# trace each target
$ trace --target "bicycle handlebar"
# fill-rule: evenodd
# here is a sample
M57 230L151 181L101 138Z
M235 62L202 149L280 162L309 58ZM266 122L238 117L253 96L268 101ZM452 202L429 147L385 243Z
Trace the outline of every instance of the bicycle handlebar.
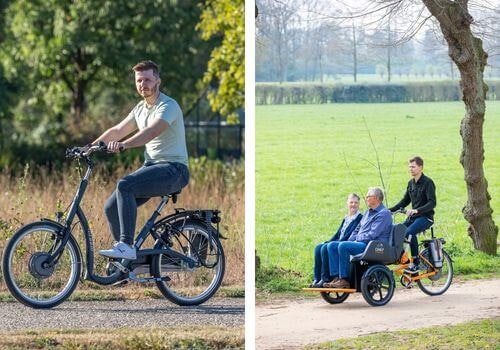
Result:
M89 148L83 147L78 147L68 148L66 151L66 157L71 158L88 158L92 153L97 152L107 152L107 145L102 141L98 141L100 142L96 145L90 146Z

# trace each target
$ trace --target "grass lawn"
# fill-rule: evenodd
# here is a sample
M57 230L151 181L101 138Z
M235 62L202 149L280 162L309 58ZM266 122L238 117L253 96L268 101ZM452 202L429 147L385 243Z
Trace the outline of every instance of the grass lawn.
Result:
M403 331L383 333L336 341L307 347L305 349L322 349L343 350L364 349L403 350L407 349L416 350L424 350L437 349L441 350L476 349L498 349L500 340L500 319L493 319L464 323L458 325L426 328L413 331Z
M271 291L295 290L311 278L313 251L316 244L329 239L345 214L345 198L350 191L364 195L368 187L381 185L381 179L374 165L378 162L369 137L368 129L378 151L389 205L395 204L403 194L408 180L407 159L414 155L420 155L425 160L424 173L433 179L437 187L437 205L435 219L435 232L447 240L445 248L453 257L457 274L493 274L500 269L500 257L492 258L474 251L461 210L466 200L466 190L459 158L462 145L459 129L464 112L463 104L458 102L440 103L390 104L343 104L256 106L256 247L262 268L257 274L257 287ZM500 149L496 143L500 130L500 101L488 102L484 130L485 160L484 164L495 222L500 223Z
M12 350L31 349L42 349L65 350L83 349L104 350L114 349L119 350L154 349L171 350L175 349L240 349L244 348L244 327L195 326L178 327L141 329L120 328L116 329L90 330L75 329L71 330L49 330L6 332L0 333L0 348Z

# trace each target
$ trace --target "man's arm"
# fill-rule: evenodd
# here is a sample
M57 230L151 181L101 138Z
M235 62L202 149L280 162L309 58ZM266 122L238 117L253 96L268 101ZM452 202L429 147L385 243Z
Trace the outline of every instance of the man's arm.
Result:
M124 138L137 129L137 126L133 117L133 115L129 115L128 117L124 119L118 124L108 129L104 133L91 143L93 145L97 144L100 140L107 144L112 141L118 141Z
M168 128L169 125L165 120L157 118L149 126L141 130L135 134L131 137L122 142L118 142L112 141L108 144L108 148L111 152L115 152L119 151L122 146L124 150L125 149L143 146L144 145L158 136L162 133Z
M407 188L406 191L403 198L402 198L400 202L397 203L397 204L390 208L387 208L392 212L393 212L401 208L404 208L411 203L411 199L409 194L409 190L407 186Z

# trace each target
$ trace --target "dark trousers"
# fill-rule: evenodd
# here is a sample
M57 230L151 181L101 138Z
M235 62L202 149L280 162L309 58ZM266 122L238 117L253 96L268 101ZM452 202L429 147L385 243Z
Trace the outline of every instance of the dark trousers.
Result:
M157 197L167 195L180 190L187 185L189 178L189 172L186 165L179 163L161 163L155 164L145 165L134 172L126 176L118 181L116 189L108 199L105 204L105 212L111 233L116 241L120 241L132 245L136 227L137 207L145 203L152 197Z
M419 259L418 258L418 243L417 234L429 228L433 223L429 218L420 216L422 217L408 218L403 224L407 226L406 233L406 238L410 238L410 249L412 257Z

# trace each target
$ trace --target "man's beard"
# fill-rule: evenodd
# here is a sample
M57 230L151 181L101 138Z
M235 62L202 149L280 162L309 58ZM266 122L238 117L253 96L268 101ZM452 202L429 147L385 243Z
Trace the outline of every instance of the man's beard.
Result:
M155 95L159 90L159 86L158 85L150 89L149 89L145 91L139 91L139 94L144 98L148 98Z

